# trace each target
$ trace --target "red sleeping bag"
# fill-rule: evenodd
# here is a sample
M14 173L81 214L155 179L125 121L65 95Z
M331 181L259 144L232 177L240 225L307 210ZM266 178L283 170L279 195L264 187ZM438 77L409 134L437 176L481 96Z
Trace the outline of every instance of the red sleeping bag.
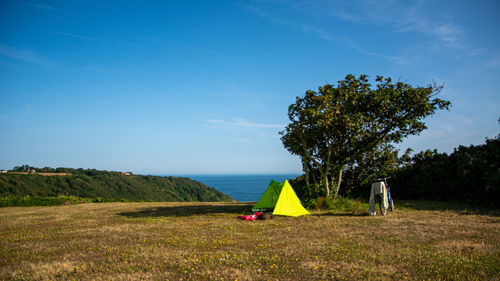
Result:
M250 220L253 221L258 218L262 215L262 212L257 212L252 215L242 215L238 216L238 218L243 220L248 221Z

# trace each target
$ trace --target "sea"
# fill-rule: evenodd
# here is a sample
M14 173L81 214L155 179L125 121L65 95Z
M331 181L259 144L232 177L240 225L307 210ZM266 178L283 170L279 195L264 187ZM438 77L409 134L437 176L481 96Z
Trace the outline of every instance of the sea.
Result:
M258 201L268 186L271 180L281 182L288 179L294 179L300 175L298 174L255 174L253 175L177 175L179 176L191 178L228 195L234 199L241 202Z

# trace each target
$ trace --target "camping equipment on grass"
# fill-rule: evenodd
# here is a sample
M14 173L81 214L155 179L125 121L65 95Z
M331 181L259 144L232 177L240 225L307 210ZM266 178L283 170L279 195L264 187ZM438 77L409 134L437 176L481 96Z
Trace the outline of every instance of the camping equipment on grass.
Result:
M393 199L392 197L390 188L387 182L387 179L389 178L384 178L384 182L386 186L387 190L388 200L389 206L391 211L394 211L394 204Z
M252 209L252 211L273 211L273 215L278 215L291 216L295 217L307 214L310 214L302 205L299 199L291 186L287 180L283 182L277 182L272 179L268 187L261 197L257 202Z
M254 221L256 219L260 218L262 216L262 212L257 212L252 215L242 215L238 216L238 218L246 221L250 221L248 220Z
M394 211L394 203L391 196L389 187L387 183L387 178L382 178L376 180L371 186L371 190L369 204L369 211L370 215L376 215L375 205L378 201L380 209L382 215L386 215L389 205L392 211Z
M261 220L265 220L272 219L273 217L273 215L269 213L264 213L258 218Z

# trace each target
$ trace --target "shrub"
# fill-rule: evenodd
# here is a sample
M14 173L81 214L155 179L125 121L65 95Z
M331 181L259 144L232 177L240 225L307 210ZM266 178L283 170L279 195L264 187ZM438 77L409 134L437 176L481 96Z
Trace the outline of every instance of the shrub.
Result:
M331 197L318 197L315 202L310 204L309 208L328 210L344 211L347 212L357 214L365 212L368 210L368 205L358 200L341 197L340 196L335 199Z
M5 197L0 197L0 207L17 206L47 206L62 205L65 201L70 201L74 202L67 196L51 197L29 196L9 196Z

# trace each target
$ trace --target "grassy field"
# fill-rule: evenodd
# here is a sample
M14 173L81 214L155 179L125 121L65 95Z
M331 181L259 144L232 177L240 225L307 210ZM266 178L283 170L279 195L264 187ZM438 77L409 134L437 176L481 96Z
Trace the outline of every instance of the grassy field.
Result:
M369 217L364 212L315 212L311 215L297 218L277 217L270 220L250 222L237 220L236 215L247 214L252 205L244 203L111 203L40 207L9 207L0 209L0 280L243 280L500 280L500 218L498 212L468 210L463 206L421 202L404 202L396 206L396 211L384 216Z

